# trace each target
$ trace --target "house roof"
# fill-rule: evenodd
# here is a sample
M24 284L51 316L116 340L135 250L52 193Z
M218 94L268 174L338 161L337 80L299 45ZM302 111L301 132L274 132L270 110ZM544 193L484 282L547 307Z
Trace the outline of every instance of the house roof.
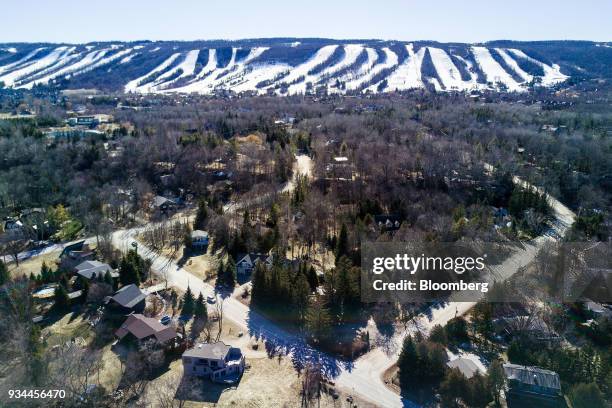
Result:
M206 343L200 344L193 348L187 350L183 353L182 357L188 357L209 359L218 360L224 360L230 351L231 347L222 342L218 342L214 343Z
M81 263L75 267L77 274L85 278L90 280L95 277L100 276L104 276L107 271L112 273L113 269L108 264L93 260L89 260Z
M191 234L192 239L199 238L208 238L208 232L200 230L193 230Z
M503 365L506 376L509 380L515 380L524 384L539 386L552 389L560 390L561 388L559 376L556 372L542 369L537 367L519 365L507 363Z
M130 284L119 289L111 299L118 304L126 308L132 308L145 299L146 295L134 284Z
M239 264L244 262L249 264L254 265L257 261L270 264L272 263L272 255L266 254L251 253L249 254L238 254L236 264Z
M153 204L155 207L159 207L165 204L175 205L175 202L165 197L161 196L156 196L155 195Z
M140 340L153 336L161 343L165 342L177 336L176 332L173 327L162 325L157 319L145 317L141 314L131 314L115 333L116 336L122 339L129 333Z
M59 256L60 258L64 255L72 251L80 251L82 250L85 243L85 240L84 240L65 246Z
M467 378L471 378L475 373L479 371L478 367L471 359L460 357L456 359L448 362L447 365L450 368L456 368Z

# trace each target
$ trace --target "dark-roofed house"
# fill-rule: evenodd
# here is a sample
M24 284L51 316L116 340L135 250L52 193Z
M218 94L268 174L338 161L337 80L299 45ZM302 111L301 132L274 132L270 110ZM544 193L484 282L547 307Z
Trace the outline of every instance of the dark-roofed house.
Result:
M90 260L94 258L94 252L90 249L88 244L83 240L78 242L65 246L61 253L60 253L58 262L59 268L70 271L77 265L87 260Z
M246 275L251 274L257 263L261 263L267 267L271 267L273 259L272 255L251 253L252 254L240 254L236 259L236 270L238 275Z
M152 207L161 213L165 214L172 211L175 211L177 206L176 202L168 198L159 195L154 197L152 204L151 203Z
M109 298L107 303L109 307L121 313L140 312L144 311L146 302L146 295L134 283L120 288L115 294L115 295Z
M118 272L109 265L105 263L99 261L93 260L87 260L75 266L75 270L76 274L88 280L92 280L104 277L107 271L111 273L111 277L116 278L119 276Z
M232 383L237 381L243 373L245 365L245 359L239 348L232 347L221 342L213 343L200 344L193 348L186 350L182 356L184 371L186 375L210 378L212 381Z
M559 375L555 372L535 367L518 365L508 363L503 365L506 378L508 391L506 392L506 396L508 407L565 407L565 401L561 393L561 385Z
M163 326L157 319L146 317L141 314L131 314L115 333L116 336L121 340L125 338L133 338L140 342L153 339L160 344L167 345L171 345L178 336L175 330L172 326Z

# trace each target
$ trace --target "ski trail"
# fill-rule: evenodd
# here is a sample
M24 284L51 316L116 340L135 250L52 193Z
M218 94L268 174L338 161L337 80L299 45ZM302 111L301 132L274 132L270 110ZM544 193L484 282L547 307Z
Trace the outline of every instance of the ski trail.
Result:
M487 81L497 87L501 83L510 91L521 91L525 89L510 76L503 68L491 55L489 50L486 47L472 46L472 52L478 65L479 65L484 74Z
M174 53L168 58L163 62L151 71L146 74L127 83L124 88L126 93L135 92L140 92L140 88L143 88L138 84L142 81L152 75L163 71L171 65L180 55L180 53ZM147 86L144 83L143 86Z

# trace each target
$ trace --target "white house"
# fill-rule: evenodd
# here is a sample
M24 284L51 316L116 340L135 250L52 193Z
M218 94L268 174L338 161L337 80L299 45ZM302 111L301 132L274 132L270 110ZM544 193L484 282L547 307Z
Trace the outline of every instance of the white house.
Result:
M200 344L193 348L186 350L182 355L182 361L185 375L210 378L213 382L236 382L243 373L245 365L245 359L239 348L232 347L221 342Z

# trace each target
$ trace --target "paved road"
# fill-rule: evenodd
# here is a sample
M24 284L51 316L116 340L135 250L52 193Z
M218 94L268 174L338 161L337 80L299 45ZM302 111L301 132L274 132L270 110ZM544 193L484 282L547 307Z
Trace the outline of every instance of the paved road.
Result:
M252 336L266 338L268 346L290 355L296 365L303 365L310 361L316 361L322 364L327 374L335 379L336 383L348 392L358 393L361 397L383 407L395 407L416 406L409 401L404 400L385 385L382 380L383 372L396 362L406 331L398 329L391 339L385 339L385 347L377 347L359 358L353 363L344 363L311 347L299 336L285 331L233 298L229 297L223 300L223 310L224 318L231 320ZM496 280L506 280L522 267L532 262L545 243L563 236L571 225L576 215L553 197L548 197L555 219L553 227L544 235L526 244L522 250L516 252L495 268ZM196 295L202 292L204 296L214 295L214 288L180 267L175 262L148 249L139 242L139 253L153 261L153 270L167 279L168 283L184 290L189 286ZM451 302L437 308L432 308L428 317L421 316L409 331L418 329L425 332L438 323L443 326L455 316L465 314L474 306L475 302ZM138 229L119 231L113 234L113 243L117 248L125 250L130 248ZM524 181L516 178L515 183L525 185ZM381 339L373 338L375 343Z
M224 318L231 320L252 336L265 338L268 347L290 355L296 366L303 365L311 361L321 363L328 376L334 378L337 384L348 392L353 392L381 407L403 407L416 405L402 398L386 387L381 377L385 370L395 363L406 331L398 329L390 339L385 339L385 346L376 347L352 363L346 363L314 349L305 343L301 336L289 333L250 309L234 298L229 297L222 300ZM554 198L548 197L555 216L555 225L548 233L525 245L524 249L515 253L496 269L498 280L508 279L521 267L531 262L545 243L563 236L575 218L574 214ZM138 243L139 254L153 261L152 269L168 282L169 286L175 286L184 290L189 286L197 296L200 292L205 296L214 295L214 288L197 277L180 267L173 261L147 248L143 243ZM444 325L453 317L466 313L474 306L475 302L449 302L444 305L430 310L429 317L421 316L412 330L420 329L426 332L436 324ZM113 245L124 252L130 248L141 228L116 231L112 236ZM309 175L312 164L309 159L298 158L296 165L298 172ZM43 249L33 254L31 250L23 254L23 259L62 248L67 244L58 244ZM290 191L296 185L291 182L282 190ZM525 181L515 178L515 183L525 185ZM374 337L370 339L375 343L383 339Z

